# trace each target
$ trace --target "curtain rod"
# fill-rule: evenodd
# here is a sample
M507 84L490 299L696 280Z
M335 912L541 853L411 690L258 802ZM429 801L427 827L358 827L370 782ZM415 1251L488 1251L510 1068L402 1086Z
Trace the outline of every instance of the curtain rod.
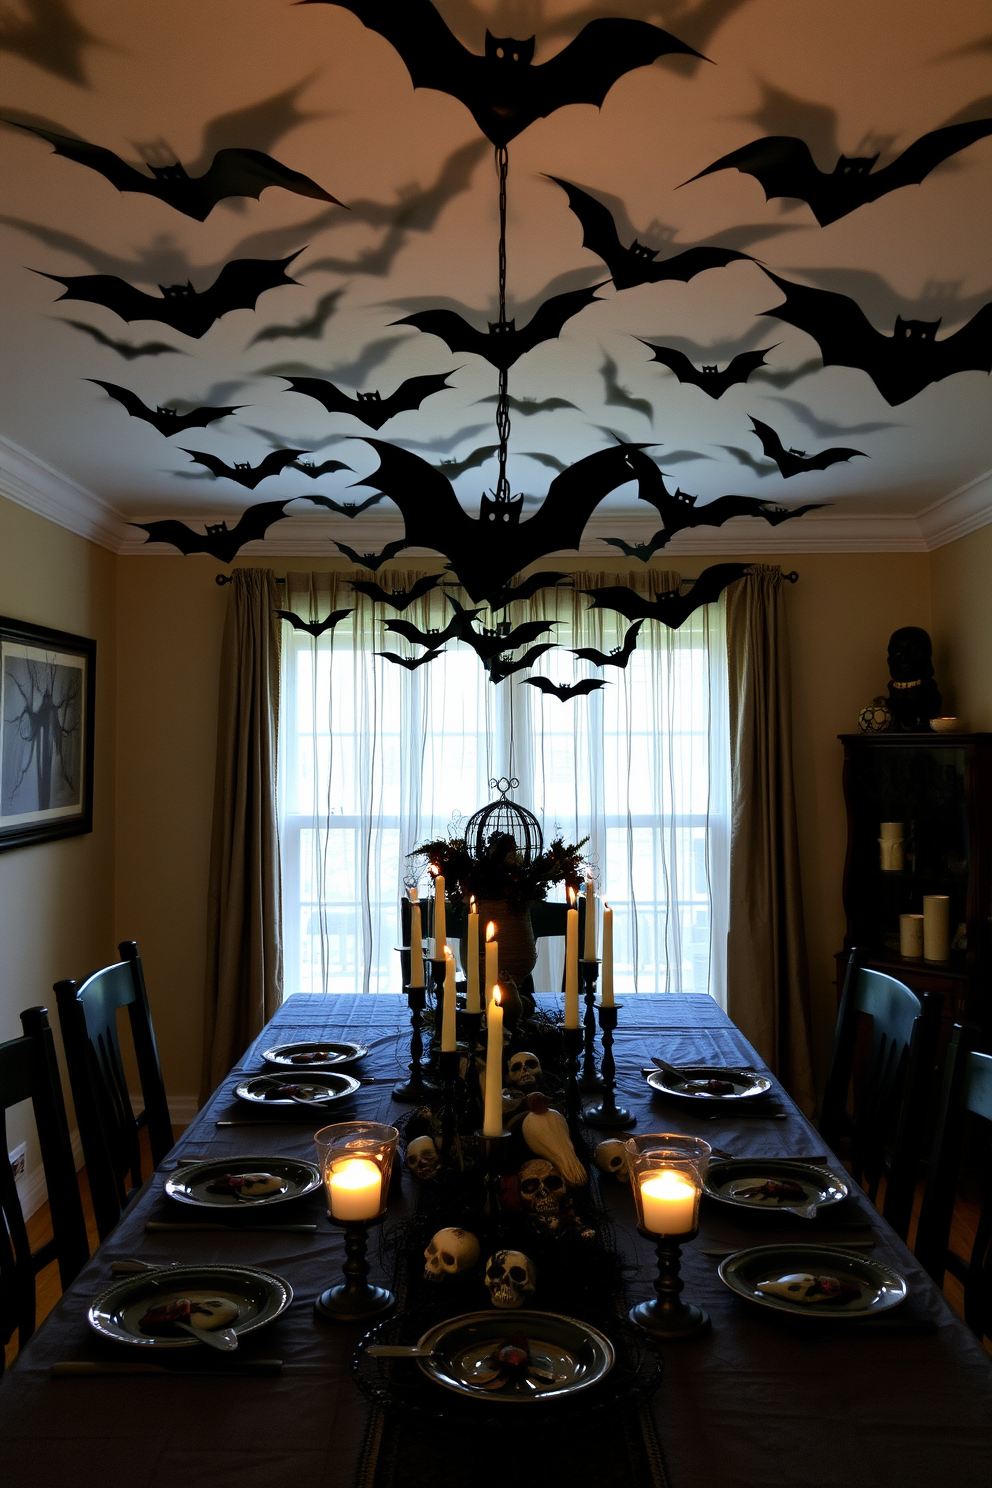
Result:
M233 575L217 574L214 582L219 586L223 586L233 582ZM793 584L799 581L799 574L794 570L781 575L783 580ZM682 585L692 585L698 580L691 577L682 580ZM275 583L282 585L286 584L286 578L275 576Z

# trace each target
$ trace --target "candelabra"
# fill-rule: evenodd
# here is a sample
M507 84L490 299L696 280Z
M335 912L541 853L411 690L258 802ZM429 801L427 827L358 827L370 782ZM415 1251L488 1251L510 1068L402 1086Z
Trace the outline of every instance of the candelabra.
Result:
M442 1083L441 1134L440 1158L442 1170L447 1173L453 1165L457 1132L457 1105L456 1090L458 1079L460 1055L457 1049L450 1051L442 1051L438 1057Z
M565 1075L565 1091L566 1117L574 1140L578 1136L582 1113L581 1095L579 1081L579 1065L583 1044L583 1033L581 1029L564 1027L563 1032Z
M482 1130L476 1133L482 1162L484 1187L483 1214L484 1229L488 1235L494 1237L499 1225L501 1213L501 1199L502 1177L506 1161L507 1144L511 1134L505 1130L496 1136L488 1136Z
M599 972L599 962L594 959L585 959L579 962L585 1004L582 1070L579 1080L579 1088L584 1094L600 1090L603 1084L596 1067L596 990Z
M612 1050L614 1032L616 1028L619 1004L604 1006L600 1004L598 1011L600 1028L602 1033L603 1051L601 1071L603 1094L598 1104L586 1110L584 1118L587 1124L606 1130L628 1128L636 1124L636 1117L625 1108L617 1105L615 1098L616 1066Z
M423 1048L422 1017L426 1002L426 990L424 986L407 986L405 990L411 1017L409 1078L395 1085L392 1092L394 1099L402 1103L421 1105L430 1093L430 1086L424 1077L422 1062Z

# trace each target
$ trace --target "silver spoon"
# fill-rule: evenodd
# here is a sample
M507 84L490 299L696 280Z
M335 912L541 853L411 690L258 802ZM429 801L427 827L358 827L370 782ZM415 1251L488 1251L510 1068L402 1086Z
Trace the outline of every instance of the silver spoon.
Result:
M177 1322L176 1326L190 1334L200 1342L222 1352L231 1352L238 1349L238 1338L232 1327L209 1330L201 1329L192 1324L184 1322Z

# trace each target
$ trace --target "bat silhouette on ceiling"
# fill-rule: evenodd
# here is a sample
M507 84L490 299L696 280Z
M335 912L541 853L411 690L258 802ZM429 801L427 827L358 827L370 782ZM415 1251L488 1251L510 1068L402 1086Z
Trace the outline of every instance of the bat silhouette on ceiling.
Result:
M552 175L547 177L565 190L570 207L583 228L583 246L597 254L606 265L617 290L668 280L688 281L703 270L725 266L736 260L751 261L750 256L736 250L713 246L697 246L675 254L657 263L658 250L652 250L635 239L629 248L620 242L612 214L607 207L585 191L563 179Z
M548 677L525 677L520 681L534 686L547 695L557 697L562 703L575 697L588 694L609 685L604 679L584 679L574 684L555 684Z
M476 630L471 623L471 616L465 612L458 616L459 624L455 632L456 638L469 645L484 664L488 664L505 652L513 651L548 633L556 621L529 621L508 630L504 627Z
M722 563L705 568L693 584L688 595L682 595L680 587L651 598L626 587L612 586L580 591L592 599L591 608L604 608L614 610L631 620L655 620L672 629L679 629L694 611L717 599L726 586L748 573L748 564Z
M531 598L534 594L545 588L556 587L569 576L566 572L541 570L531 574L513 586L508 585L487 596L487 602L492 610L503 610L513 603Z
M558 550L577 548L588 519L599 502L611 491L635 477L630 452L636 446L620 445L588 455L554 478L542 504L533 516L521 523L523 496L502 502L482 495L479 519L473 519L462 509L449 480L420 457L382 441L369 439L381 462L377 470L361 482L386 494L399 507L405 522L405 544L428 547L444 554L460 583L476 602L507 586L510 579L533 561Z
M260 295L268 289L300 282L286 276L285 269L305 250L301 249L283 259L235 259L224 265L214 283L205 291L197 293L190 284L161 286L162 298L148 295L116 276L106 274L61 276L34 271L64 286L66 291L58 300L77 300L103 305L127 322L152 320L164 323L183 334L199 340L221 316L233 310L243 308L253 309Z
M441 460L435 468L449 479L454 479L468 470L481 467L498 452L499 445L478 447L462 460L451 459Z
M522 356L544 341L557 338L566 322L595 300L595 292L606 280L594 286L553 296L541 305L526 326L517 331L514 319L505 322L489 323L488 333L480 332L456 312L445 309L419 311L392 323L398 325L409 325L442 339L452 352L465 352L481 356L499 370L506 370Z
M343 619L354 612L350 609L342 609L331 612L324 621L312 622L305 621L292 611L282 610L276 610L275 614L280 618L290 623L294 630L307 633L315 639L336 626Z
M361 553L337 540L333 540L338 549L346 555L352 563L368 569L373 572L377 572L384 564L388 562L407 545L405 541L399 541L387 543L379 554L371 553Z
M750 421L767 457L775 461L783 478L787 479L799 474L826 469L839 462L846 462L857 456L866 457L863 452L843 447L833 447L807 458L805 451L784 447L778 434L766 423L751 417Z
M337 205L344 205L306 176L283 165L265 153L252 149L231 148L219 150L205 175L191 179L180 162L165 166L150 166L151 176L125 162L111 150L36 126L2 120L48 141L54 146L55 153L97 171L121 192L136 192L154 196L183 214L202 222L220 201L230 196L258 198L266 187L278 186L300 195Z
M287 391L303 394L316 400L329 412L351 414L367 427L377 430L402 411L417 409L426 398L451 387L447 380L451 373L422 375L407 379L384 399L377 390L358 394L354 398L345 393L330 381L321 378L288 376L286 380L291 384Z
M932 383L967 370L992 371L992 303L984 305L968 323L942 340L935 339L941 321L927 322L897 318L892 336L877 331L854 300L841 294L792 283L765 271L786 297L784 303L760 314L797 326L818 342L824 366L839 365L859 368L868 374L885 400L893 407L909 400Z
M444 629L423 631L408 621L392 619L384 622L385 629L389 632L398 634L413 643L434 651L448 641L457 638L462 622L460 615L455 614ZM476 611L470 615L480 613Z
M665 31L643 21L617 18L596 19L585 26L577 37L546 63L533 66L534 38L520 40L486 34L484 57L471 52L454 36L430 0L300 0L304 3L335 3L352 12L368 28L381 34L396 50L407 67L414 88L425 87L448 93L466 106L487 138L497 147L505 146L532 123L567 104L584 103L601 106L609 89L624 74L673 52L700 58L698 52Z
M347 470L352 471L351 467L340 461L333 459L328 459L317 465L312 462L299 459L291 463L292 467L312 479L317 479L326 474L332 474ZM344 512L346 508L323 497L312 497L308 498L339 512ZM359 509L353 502L348 509L353 517ZM374 503L367 501L361 504L361 510Z
M258 503L246 509L235 526L229 529L225 520L218 524L207 524L203 533L196 532L182 521L170 519L146 523L128 523L147 532L147 542L162 542L172 545L185 555L206 553L225 563L230 563L245 544L264 538L269 527L285 516L285 509L295 498L290 497L280 501Z
M694 181L715 172L732 168L754 176L764 188L766 201L776 197L798 198L808 204L821 227L903 186L921 183L938 164L976 141L992 134L992 120L988 118L946 126L925 134L882 171L872 172L878 157L846 157L841 155L832 173L820 172L805 141L791 136L770 136L753 142L724 156L689 180Z
M162 342L150 342L138 344L112 339L97 328L75 320L68 319L62 322L89 335L100 345L113 350L128 362L144 356L154 356L169 353L187 355L179 349Z
M675 348L653 344L638 337L652 351L653 359L668 367L676 376L680 383L698 386L713 399L718 399L733 385L746 382L752 372L764 365L764 358L774 347L740 353L734 357L724 370L720 371L716 365L705 365L698 370L687 356Z
M353 589L365 595L376 603L387 604L398 611L403 612L418 599L435 588L439 581L439 575L427 575L416 581L409 590L385 590L380 584L370 581L349 581Z
M192 462L203 465L216 476L228 478L253 491L264 480L279 473L307 451L289 449L278 449L271 452L255 468L247 462L230 465L209 453L180 448L192 457Z
M630 544L623 539L604 538L607 543L620 549L628 558L632 558L644 563L648 562L655 552L666 546L674 534L663 528L658 531L648 541Z
M622 645L614 649L609 653L605 653L595 648L585 648L573 649L573 654L577 657L598 666L613 666L625 669L636 647L637 637L644 622L642 618L636 621L628 628Z
M404 657L399 654L386 651L377 651L373 653L393 663L412 671L417 669L424 664L431 662L444 652L436 649L414 657Z
M177 410L159 405L155 410L148 408L139 397L127 389L99 379L85 379L103 388L111 398L119 402L129 414L150 424L167 437L192 427L204 427L231 415L246 405L223 407L200 407L181 415Z
M486 668L490 682L496 686L507 677L520 671L528 669L535 664L539 657L555 647L555 642L545 642L528 649L523 656L516 660L503 660L498 654L487 663Z
M372 497L361 503L339 503L330 498L316 495L306 498L340 515L353 519L365 510L381 501L384 497L380 495ZM338 462L325 462L330 466ZM353 550L347 550L349 556ZM297 464L294 468L300 468Z

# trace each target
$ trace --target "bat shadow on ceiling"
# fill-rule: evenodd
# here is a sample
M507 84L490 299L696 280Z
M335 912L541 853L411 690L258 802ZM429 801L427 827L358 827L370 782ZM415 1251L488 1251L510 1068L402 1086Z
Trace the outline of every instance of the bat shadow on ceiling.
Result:
M205 124L200 156L185 167L192 177L206 173L217 151L227 148L249 148L267 152L284 136L299 125L330 116L324 111L307 111L297 107L298 100L319 74L314 72L283 91L244 108L220 115Z
M0 215L0 224L18 229L50 248L79 258L96 272L120 277L133 284L157 285L168 284L183 284L195 278L205 284L213 281L230 255L212 265L193 266L184 250L169 233L158 234L147 247L136 249L137 257L125 258L108 252L72 234L19 218Z
M961 295L961 281L927 281L921 293L915 300L899 295L884 277L872 271L849 268L816 268L804 267L781 271L783 278L794 274L822 289L843 294L854 300L868 318L881 330L891 330L897 317L944 322L943 328L970 320L992 297L992 288L970 295Z
M678 239L678 229L655 218L643 228L637 228L633 223L623 200L599 188L574 183L592 195L607 208L613 218L619 237L624 241L637 239L664 255L687 252L700 247L722 247L744 252L754 244L784 234L801 230L801 224L774 222L740 224L720 231L699 242L685 242Z
M807 427L820 439L869 434L892 428L906 427L904 424L894 421L880 421L866 422L854 425L844 425L820 418L804 404L797 400L775 396L772 400L790 410L796 419Z
M337 432L319 439L310 434L301 434L297 437L283 435L254 425L245 425L248 431L264 439L271 449L305 446L310 454L347 440L348 436L345 432Z
M393 335L375 339L362 349L350 363L343 363L329 370L322 369L301 361L287 361L268 365L257 370L254 376L293 377L315 377L348 384L360 390L367 390L364 386L372 372L386 362L394 348L404 343L408 338L404 335Z
M992 34L977 38L954 49L937 55L931 59L934 64L974 56L979 56L992 54Z
M761 102L753 111L735 117L753 123L770 136L778 135L795 136L805 141L814 157L826 168L832 170L841 151L837 136L838 112L829 106L798 97L760 80L762 92Z
M173 408L181 415L203 406L225 405L229 399L239 395L248 381L244 378L216 381L200 398L190 398L189 393L163 398L163 403Z
M0 16L0 52L7 52L81 87L90 87L83 64L83 55L87 46L97 46L111 50L119 50L87 30L76 17L66 0L21 0L18 7L4 6Z
M488 431L492 431L494 425L488 423L465 426L446 438L439 437L428 440L420 440L409 438L396 438L393 442L400 444L411 451L442 456L448 456L462 444Z
M654 411L652 405L647 399L634 396L619 380L619 369L615 360L604 352L604 360L598 370L604 386L604 401L606 405L621 407L638 413L647 418L649 423L653 422Z
M587 288L592 283L602 283L607 273L602 266L593 265L588 268L570 270L558 275L536 294L523 301L510 300L507 307L507 316L516 320L518 328L526 324L547 300L557 295ZM439 309L450 310L460 315L471 324L496 318L498 311L494 296L485 310L442 295L396 297L383 304L410 312Z
M728 338L705 346L687 337L661 332L654 334L644 333L643 340L663 343L678 350L695 362L705 363L724 362L743 352L750 351L761 341L771 342L774 338L769 331L769 325L757 319L742 335L732 340Z
M751 0L699 0L691 6L684 0L619 0L606 5L592 3L554 18L542 26L539 20L530 27L539 36L575 35L587 23L606 14L648 21L670 30L682 41L704 53L719 29L737 12L746 6ZM701 60L687 56L668 55L658 60L673 71L690 76L705 63ZM503 7L519 26L517 8L511 2ZM541 0L534 0L532 8L537 12L542 11Z

